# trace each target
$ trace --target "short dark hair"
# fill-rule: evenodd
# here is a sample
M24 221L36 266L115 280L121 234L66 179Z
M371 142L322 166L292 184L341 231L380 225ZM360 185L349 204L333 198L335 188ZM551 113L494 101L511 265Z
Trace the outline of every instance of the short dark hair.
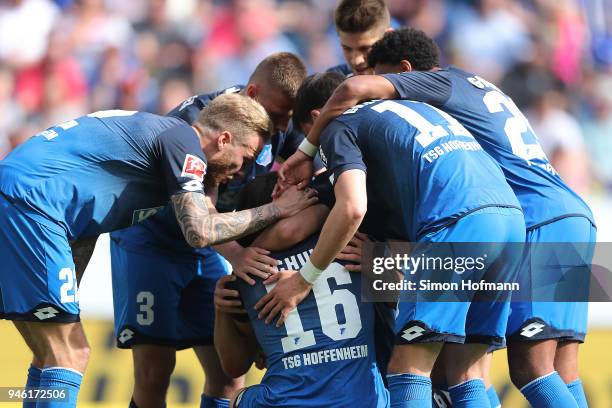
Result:
M383 0L342 0L335 10L334 15L335 24L338 31L349 33L359 33L366 32L380 25L384 25L386 27L390 26L390 14L388 8Z
M345 76L337 72L326 72L311 75L306 78L298 90L293 115L293 120L295 125L299 126L304 123L308 123L311 119L310 112L314 109L323 107L335 90L344 80Z
M241 192L238 200L237 209L239 211L254 208L270 203L273 200L271 196L279 175L275 172L270 172L268 173L256 176L252 181L245 185ZM238 243L245 247L250 246L253 241L257 238L261 231L259 231L238 239Z
M275 87L289 97L294 98L299 87L307 74L307 70L301 59L296 55L289 52L278 52L270 55L260 62L249 79L249 83L260 79L264 79L268 80L270 85Z
M368 65L373 68L378 64L398 65L403 59L409 61L413 69L419 71L426 71L439 66L439 49L435 42L422 31L411 28L404 28L386 32L382 39L374 44L368 55Z

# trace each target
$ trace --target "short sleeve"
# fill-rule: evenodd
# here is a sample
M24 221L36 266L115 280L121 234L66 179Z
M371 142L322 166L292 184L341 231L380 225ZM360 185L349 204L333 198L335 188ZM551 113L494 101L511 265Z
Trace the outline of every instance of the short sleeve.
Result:
M179 125L162 132L157 139L157 146L163 175L169 196L190 192L197 192L204 193L203 180L206 173L207 165L206 159L200 146L199 140L193 128L187 125Z
M317 191L319 203L324 205L331 209L335 205L335 200L334 189L330 179L331 172L326 171L313 178L309 186L313 188Z
M438 106L442 106L447 102L451 95L452 87L452 81L444 74L448 71L434 71L428 72L414 71L397 74L386 74L382 76L390 82L395 88L401 99L410 100L427 103Z
M340 120L336 119L326 127L321 136L321 141L319 153L323 162L333 177L334 183L343 172L354 169L359 169L365 172L367 171L358 142L357 136L354 130Z

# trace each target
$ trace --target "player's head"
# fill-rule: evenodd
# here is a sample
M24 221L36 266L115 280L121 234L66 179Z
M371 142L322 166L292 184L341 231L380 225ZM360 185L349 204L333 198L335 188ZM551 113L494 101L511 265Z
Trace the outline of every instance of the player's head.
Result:
M227 179L240 170L245 161L250 161L255 159L270 136L272 127L270 119L264 108L254 99L238 94L228 94L218 96L203 109L194 125L206 139L202 145L208 161L208 177L213 177L217 183Z
M267 111L274 125L276 131L285 131L292 114L292 110L297 90L307 74L306 68L300 58L290 52L279 52L271 55L260 62L250 77L245 93L259 102Z
M237 211L258 207L270 203L272 200L272 193L278 178L278 174L275 172L271 172L256 176L252 181L245 185L240 194L237 206ZM261 232L260 230L258 232L251 234L240 239L237 241L244 247L250 246Z
M439 66L439 49L435 42L422 31L411 28L403 28L401 29L387 32L381 40L374 44L368 56L368 63L370 67L374 69L377 74L394 73L412 71L428 71Z
M301 128L304 133L308 133L314 121L320 115L320 110L331 96L337 87L344 81L345 77L337 72L327 72L323 73L314 74L306 78L298 90L294 112L294 122Z
M346 62L351 66L352 71L356 75L371 73L367 61L368 53L375 42L381 39L386 31L390 30L390 14L384 0L342 0L335 10L334 15L335 25Z

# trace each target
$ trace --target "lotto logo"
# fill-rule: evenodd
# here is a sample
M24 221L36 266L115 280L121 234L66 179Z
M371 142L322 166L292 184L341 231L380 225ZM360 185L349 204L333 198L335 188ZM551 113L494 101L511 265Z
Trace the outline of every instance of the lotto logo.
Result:
M134 332L128 328L123 329L118 337L118 341L123 344L124 343L133 338Z
M55 317L59 314L58 310L50 306L45 308L37 309L37 311L33 314L40 320L44 320Z
M207 166L203 160L198 157L193 155L187 154L183 166L181 176L193 179L198 180L202 182L205 174Z
M543 324L534 322L523 328L520 334L521 336L525 337L530 338L539 333L543 331L543 328L546 326Z
M421 336L422 336L425 331L425 329L419 326L413 326L403 331L403 333L401 337L407 340L407 341L411 341Z

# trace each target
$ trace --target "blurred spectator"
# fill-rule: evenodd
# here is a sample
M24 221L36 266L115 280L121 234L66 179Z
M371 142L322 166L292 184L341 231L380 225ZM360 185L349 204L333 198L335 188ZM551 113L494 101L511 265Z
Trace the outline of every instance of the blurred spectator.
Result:
M21 68L39 62L43 57L48 47L48 37L54 26L59 15L59 8L49 0L1 0L0 5L0 61L15 68Z
M332 16L337 1L318 0L0 0L0 158L11 148L47 126L90 111L120 108L164 113L190 94L210 91L245 82L257 63L270 53L283 50L299 53L312 71L320 71L343 62ZM612 191L612 99L612 14L607 0L386 0L395 25L409 25L423 30L437 40L442 52L442 59L463 67L499 84L531 118L534 127L557 170L578 191L588 190L592 174L597 184Z
M555 169L568 185L575 191L579 193L586 193L590 185L590 167L585 147L581 129L577 120L565 110L567 102L563 94L557 90L548 90L538 97L530 113L530 122L546 155Z

